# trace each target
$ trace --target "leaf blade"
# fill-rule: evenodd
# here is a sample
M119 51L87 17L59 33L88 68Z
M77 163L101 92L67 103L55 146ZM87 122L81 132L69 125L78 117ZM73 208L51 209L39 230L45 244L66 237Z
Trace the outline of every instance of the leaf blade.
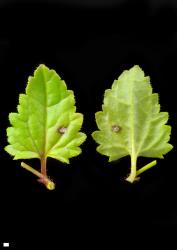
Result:
M66 163L69 163L69 158L74 157L80 154L82 150L78 147L86 140L86 135L80 132L83 122L83 115L76 112L75 100L73 90L68 90L65 83L55 71L50 69L44 65L40 65L34 72L34 76L29 76L25 94L20 94L19 99L19 104L17 107L17 113L10 113L9 116L11 127L7 128L7 136L9 145L4 148L10 154L14 156L14 159L23 159L38 158L45 163L47 157L51 157Z

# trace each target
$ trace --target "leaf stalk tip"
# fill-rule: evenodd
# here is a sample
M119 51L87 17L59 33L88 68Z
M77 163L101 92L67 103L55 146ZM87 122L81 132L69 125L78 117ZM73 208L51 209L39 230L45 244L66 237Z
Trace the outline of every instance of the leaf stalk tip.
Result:
M21 167L22 167L32 173L38 177L39 177L39 181L38 179L39 182L44 184L48 190L53 190L55 189L55 185L53 181L52 181L46 176L45 176L41 173L33 168L27 164L23 162L21 162Z

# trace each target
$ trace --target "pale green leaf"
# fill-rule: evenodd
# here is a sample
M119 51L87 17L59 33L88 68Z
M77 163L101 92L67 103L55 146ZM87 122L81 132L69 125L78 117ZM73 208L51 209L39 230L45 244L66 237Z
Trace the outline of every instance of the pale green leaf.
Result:
M171 127L166 124L168 120L168 112L160 112L160 107L157 93L152 93L152 88L150 84L150 79L148 76L144 76L144 73L139 66L134 66L129 70L125 70L118 79L113 82L112 88L105 91L104 98L104 102L102 106L102 111L97 112L95 116L97 125L99 130L92 133L94 140L100 145L96 148L98 152L109 157L109 161L116 160L126 156L130 155L131 159L131 173L128 179L132 183L137 176L136 169L136 161L139 156L157 158L163 158L163 155L169 152L173 146L167 142L170 140Z

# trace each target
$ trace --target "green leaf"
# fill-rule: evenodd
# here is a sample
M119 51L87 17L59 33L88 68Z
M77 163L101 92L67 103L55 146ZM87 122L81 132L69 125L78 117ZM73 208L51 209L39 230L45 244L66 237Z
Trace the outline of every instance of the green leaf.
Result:
M156 161L143 168L143 171L137 170L137 159L139 156L156 158L163 158L163 155L169 152L174 147L167 142L170 140L171 127L166 124L168 120L168 112L160 112L160 107L158 99L158 94L152 92L152 88L150 84L150 79L148 76L144 76L144 73L140 67L136 65L129 70L125 70L118 79L113 82L112 88L105 91L104 98L104 102L102 106L102 111L97 112L95 116L97 125L99 130L92 133L92 136L99 145L96 150L101 154L108 156L110 161L116 160L126 156L130 155L131 159L131 171L130 175L127 179L128 181L133 182L139 174L156 164Z
M18 109L18 113L9 113L9 119L12 126L7 129L7 133L9 145L4 148L9 154L13 155L15 160L22 159L39 158L41 162L41 173L46 179L46 161L47 157L54 158L65 163L69 163L69 159L78 155L81 153L80 145L85 141L86 135L80 131L83 121L83 115L79 113L76 113L75 101L73 91L69 90L68 91L65 83L54 70L50 70L45 65L41 65L34 71L34 76L29 77L25 95L20 93Z

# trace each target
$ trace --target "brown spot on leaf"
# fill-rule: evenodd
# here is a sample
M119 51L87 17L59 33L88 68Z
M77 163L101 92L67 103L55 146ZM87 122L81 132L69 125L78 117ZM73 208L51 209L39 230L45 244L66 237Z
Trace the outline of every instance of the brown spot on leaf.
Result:
M61 135L66 134L64 133L68 130L67 129L66 127L61 127L57 129L57 132L61 134Z
M118 133L119 132L121 128L117 125L112 125L112 131L116 133Z

